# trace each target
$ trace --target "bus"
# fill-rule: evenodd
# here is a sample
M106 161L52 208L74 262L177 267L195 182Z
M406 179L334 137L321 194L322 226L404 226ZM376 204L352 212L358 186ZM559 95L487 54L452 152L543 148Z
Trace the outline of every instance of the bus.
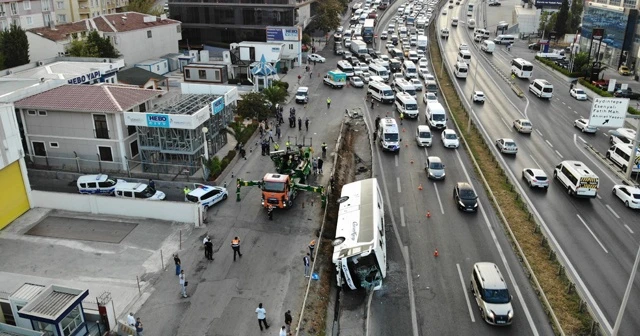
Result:
M363 41L366 43L372 43L373 41L374 35L375 19L366 19L364 23L364 25L362 29L362 33Z
M596 198L599 186L599 177L583 163L579 161L563 161L554 168L554 176L559 182L565 186L569 195L580 197L587 197Z
M511 61L511 73L520 78L531 78L533 70L533 64L530 62L521 58L516 58Z
M346 289L357 290L357 289L378 290L382 288L382 281L386 276L387 264L383 198L376 177L346 184L342 187L336 231L336 238L333 243L334 247L332 260L336 271L336 284Z

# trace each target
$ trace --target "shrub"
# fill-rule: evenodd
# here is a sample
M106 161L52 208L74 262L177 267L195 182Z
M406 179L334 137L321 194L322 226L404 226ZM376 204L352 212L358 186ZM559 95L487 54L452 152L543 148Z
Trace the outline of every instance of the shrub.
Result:
M603 97L612 97L614 96L610 93L606 91L599 88L583 78L580 78L579 81L580 84L597 94Z
M564 75L570 77L579 77L583 74L579 72L570 72L569 70L562 67L558 65L553 61L548 59L539 57L540 56L535 56L535 59L546 65L551 67L555 70L560 72Z
M240 83L240 79L235 78L231 78L229 79L228 80L228 84L236 84Z

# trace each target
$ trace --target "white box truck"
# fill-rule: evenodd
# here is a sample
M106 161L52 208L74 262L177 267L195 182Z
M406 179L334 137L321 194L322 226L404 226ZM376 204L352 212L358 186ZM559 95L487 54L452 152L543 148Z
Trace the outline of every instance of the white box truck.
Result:
M352 51L353 55L359 58L361 55L365 55L368 54L368 50L367 45L364 41L356 40L352 40L350 47L351 52Z
M428 41L428 37L423 35L419 35L417 38L417 49L420 50L426 51L427 49Z

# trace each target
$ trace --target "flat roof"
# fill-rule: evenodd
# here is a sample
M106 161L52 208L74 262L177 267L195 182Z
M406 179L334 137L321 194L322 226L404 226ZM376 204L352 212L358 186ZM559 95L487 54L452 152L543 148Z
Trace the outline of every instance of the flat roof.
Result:
M41 293L46 287L42 285L33 284L29 283L24 283L19 289L9 296L10 299L14 299L27 301L31 301Z
M11 78L15 79L22 78L27 78L40 80L43 79L71 79L84 74L99 70L103 71L118 70L113 67L117 67L114 63L92 62L79 62L60 61L21 71L15 72L1 78Z

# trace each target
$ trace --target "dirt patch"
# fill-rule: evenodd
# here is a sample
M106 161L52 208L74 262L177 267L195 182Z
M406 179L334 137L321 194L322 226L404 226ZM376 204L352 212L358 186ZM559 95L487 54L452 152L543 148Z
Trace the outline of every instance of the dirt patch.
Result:
M327 199L327 212L322 236L319 242L319 249L315 263L315 271L319 276L319 280L313 282L304 309L304 315L298 335L323 335L327 334L326 327L327 311L330 301L329 297L332 286L335 286L335 278L332 260L333 248L331 242L335 236L336 225L339 206L336 201L340 196L342 186L355 180L357 174L359 179L371 177L371 163L364 159L357 153L358 147L362 148L363 142L369 143L366 126L361 120L359 122L349 121L345 122L342 133L338 155L332 178L332 185L328 188Z
M466 128L469 118L447 72L434 71L440 83L440 88L450 108L451 117L457 122L460 133L464 135L473 156L477 162L489 185L506 219L505 225L511 228L515 239L519 244L554 312L560 323L562 330L568 335L581 335L590 334L590 327L593 320L591 316L580 309L581 300L575 290L568 290L572 285L565 275L560 264L554 256L527 208L526 204L521 200L514 187L508 180L504 171L495 158L482 135L472 122L471 128ZM442 60L438 42L430 43L431 62L434 69L441 69ZM434 33L434 25L430 30L430 39L435 42L438 37Z

